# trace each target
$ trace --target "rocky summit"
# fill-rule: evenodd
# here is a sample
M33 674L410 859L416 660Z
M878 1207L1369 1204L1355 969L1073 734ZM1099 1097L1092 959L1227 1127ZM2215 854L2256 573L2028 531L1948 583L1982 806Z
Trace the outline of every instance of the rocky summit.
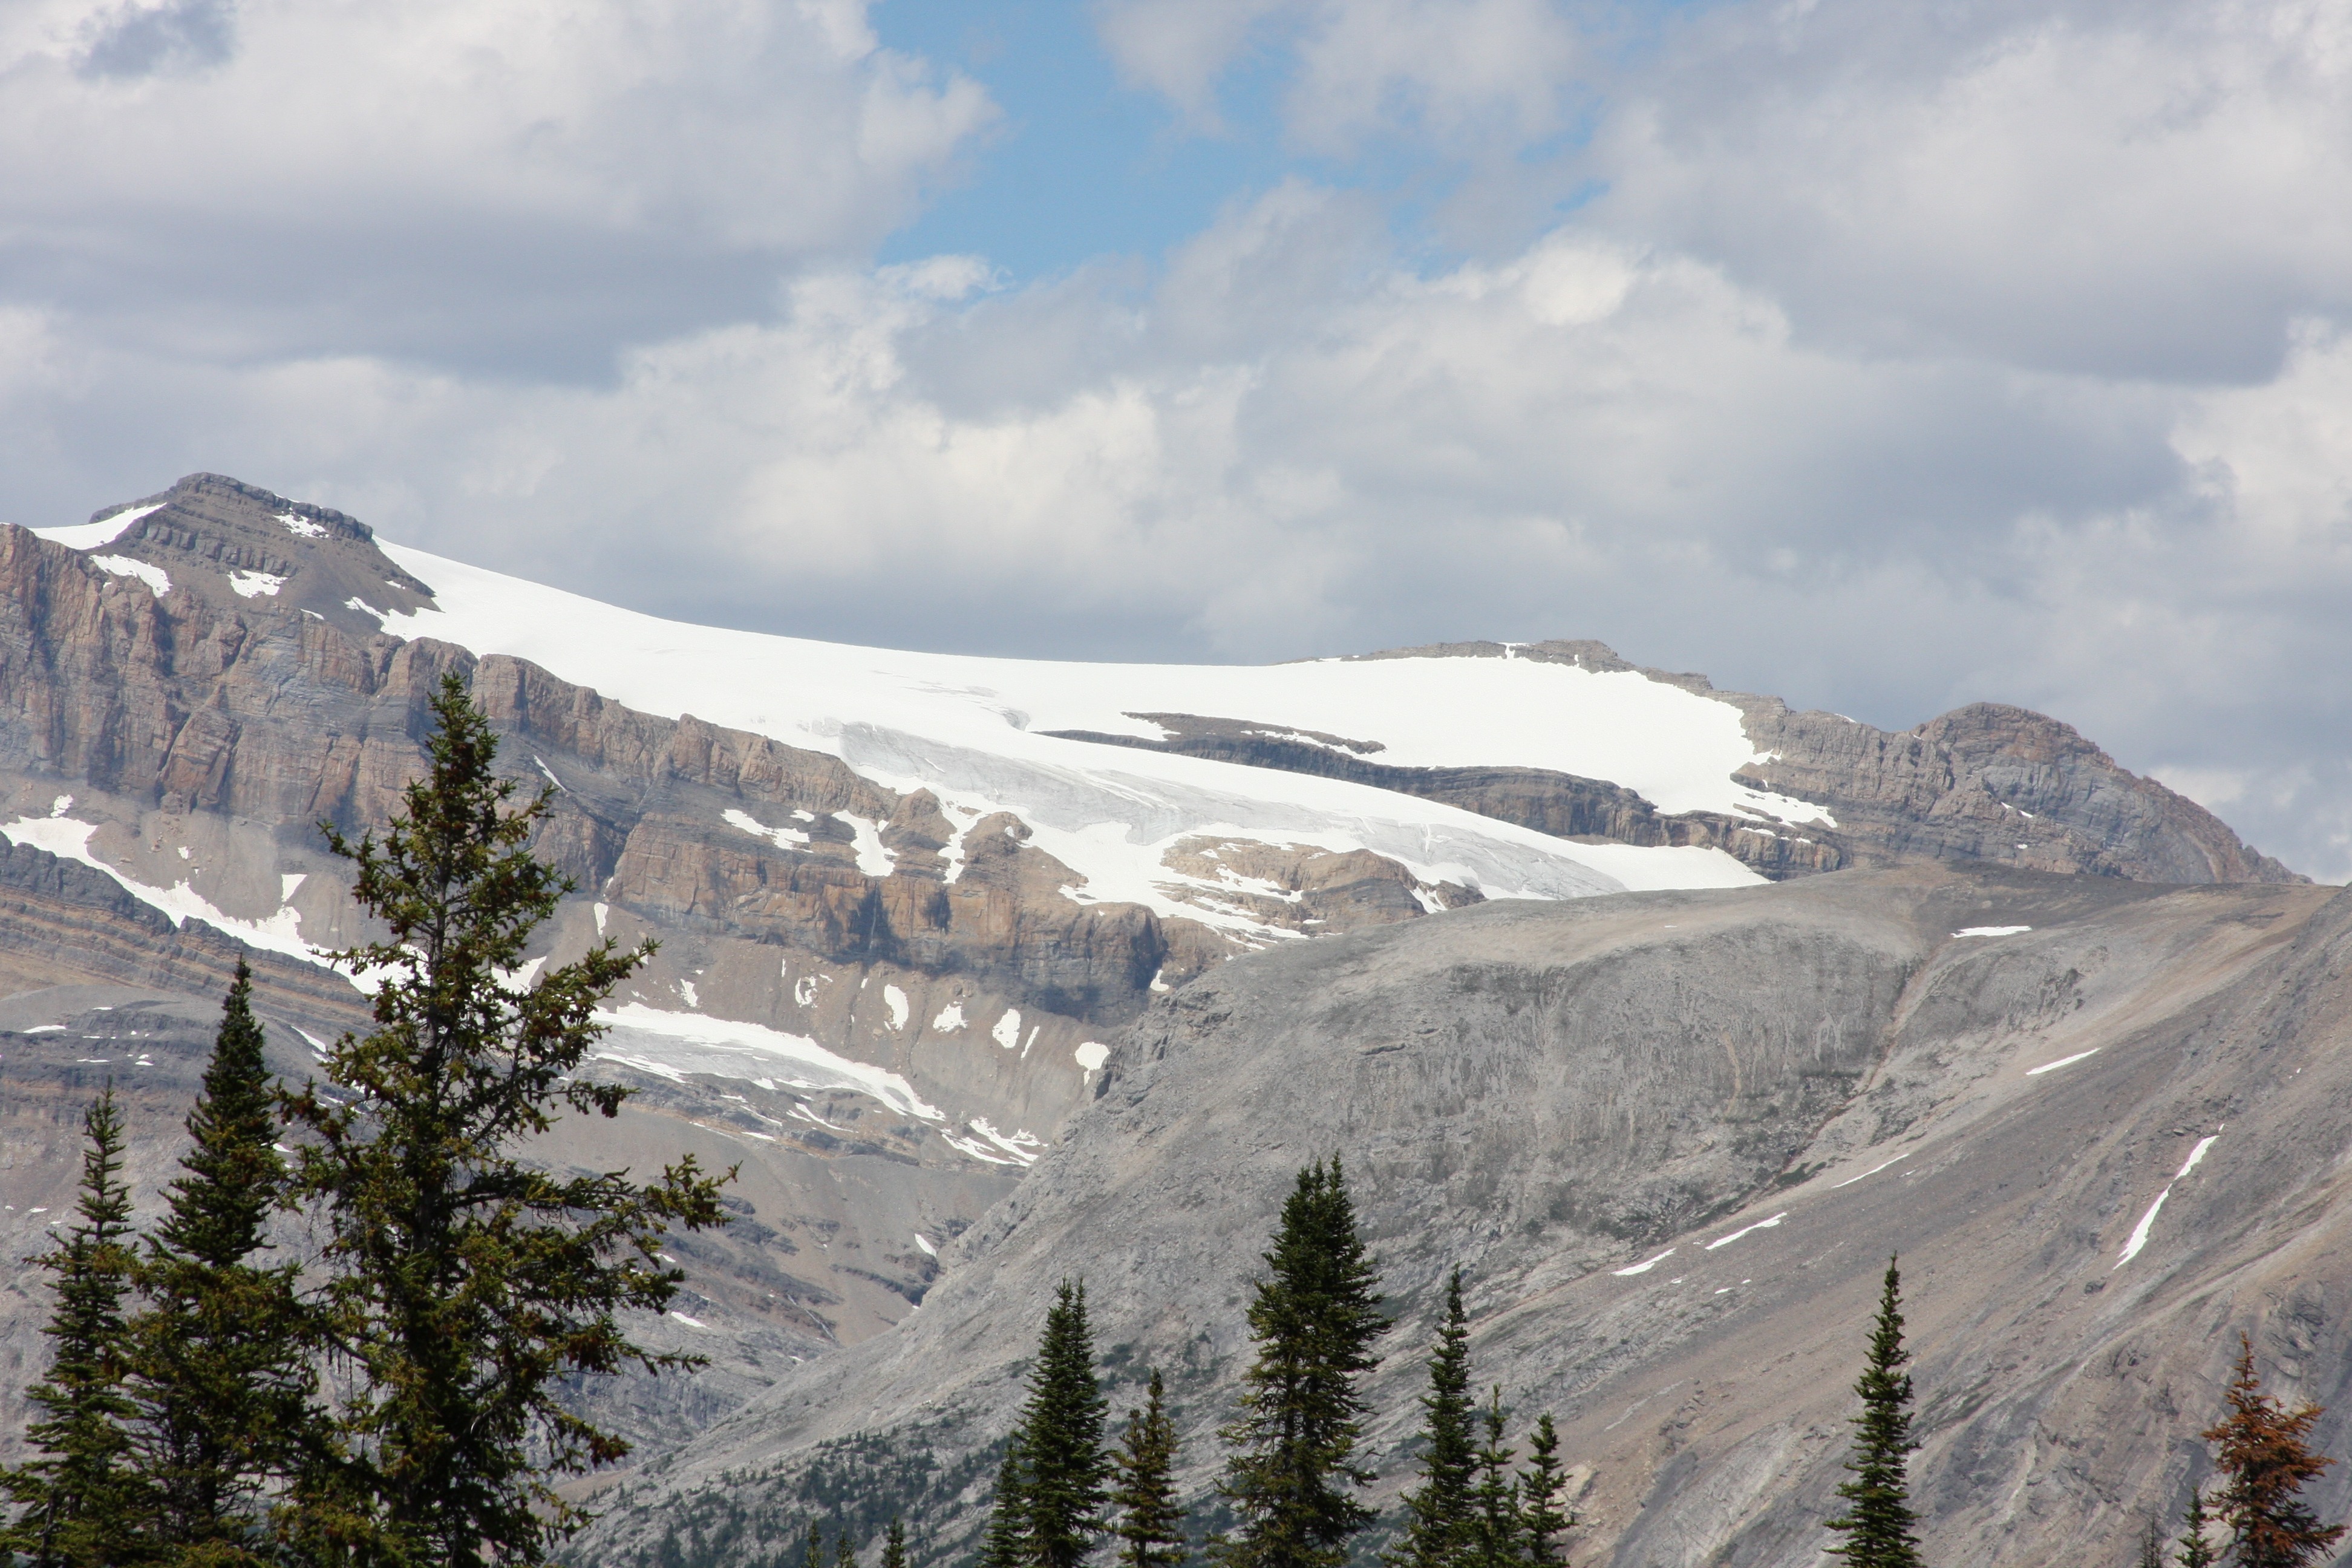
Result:
M649 1164L683 1148L741 1171L728 1231L678 1245L690 1291L646 1337L713 1359L696 1379L619 1380L589 1395L642 1449L580 1562L749 1561L723 1544L846 1483L923 1512L928 1555L961 1543L1045 1296L1064 1274L1090 1279L1126 1378L1154 1363L1174 1375L1197 1487L1233 1389L1243 1288L1286 1173L1335 1151L1360 1175L1401 1328L1379 1387L1391 1490L1433 1282L1455 1261L1471 1269L1482 1373L1561 1418L1582 1491L1580 1563L1810 1563L1834 1468L1853 1329L1886 1250L1914 1258L1936 1535L1948 1561L2051 1561L2187 1484L2180 1434L2207 1407L2223 1327L2248 1323L2318 1379L2343 1289L2310 1248L2333 1213L2320 1168L2285 1154L2294 1124L2326 1142L2342 904L2053 718L1979 702L1897 733L1626 662L1596 642L1466 643L1253 668L1060 664L876 650L660 621L380 540L363 521L212 474L69 525L0 531L0 1218L20 1258L69 1201L79 1108L107 1077L125 1088L136 1191L152 1210L227 974L247 957L278 1068L297 1078L366 1002L323 954L365 936L319 824L364 832L422 769L429 691L455 670L500 731L509 776L552 803L533 847L576 884L532 958L561 964L604 937L659 939L660 955L611 1002L598 1068L643 1090L619 1122L558 1129L541 1152L561 1165ZM0 1309L0 1412L37 1372L42 1291L15 1265ZM2116 1258L2157 1169L2209 1139L2127 1262ZM2169 1400L2179 1433L2124 1411Z

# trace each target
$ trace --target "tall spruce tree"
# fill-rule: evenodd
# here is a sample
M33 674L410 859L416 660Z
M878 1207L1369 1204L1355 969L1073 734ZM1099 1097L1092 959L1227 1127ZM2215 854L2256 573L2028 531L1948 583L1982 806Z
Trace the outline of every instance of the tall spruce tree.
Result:
M2175 1560L2179 1568L2212 1568L2219 1554L2210 1540L2210 1519L2203 1489L2192 1489L2184 1519L2184 1530Z
M1481 1439L1475 1454L1478 1478L1473 1489L1470 1551L1466 1559L1468 1568L1522 1568L1525 1559L1525 1529L1517 1485L1510 1468L1516 1451L1504 1442L1506 1425L1499 1384L1495 1386L1481 1419Z
M299 1263L258 1267L270 1212L283 1195L287 1167L273 1144L278 1121L259 1026L251 1012L251 972L240 961L194 1108L186 1121L194 1144L168 1194L167 1210L135 1272L148 1306L131 1321L130 1394L137 1407L136 1461L152 1487L153 1531L161 1548L220 1567L267 1561L273 1493L298 1469L315 1384L294 1289Z
M1213 1543L1213 1556L1225 1568L1338 1568L1347 1560L1349 1542L1375 1517L1352 1494L1372 1479L1355 1460L1366 1408L1358 1380L1376 1363L1370 1348L1386 1331L1373 1264L1358 1230L1339 1159L1302 1170L1284 1206L1272 1249L1263 1256L1270 1274L1256 1285L1247 1317L1256 1352L1244 1379L1241 1415L1222 1431L1232 1451L1219 1490L1238 1517L1236 1530Z
M18 1511L0 1538L0 1551L16 1555L37 1568L123 1568L154 1560L140 1525L149 1511L144 1487L132 1464L130 1426L135 1409L122 1388L130 1352L123 1304L133 1261L128 1240L131 1200L120 1177L123 1145L121 1116L110 1080L85 1113L85 1142L77 1221L38 1261L54 1281L55 1303L45 1332L53 1345L50 1369L26 1397L42 1414L26 1432L34 1457L0 1479Z
M1108 1405L1097 1380L1084 1283L1064 1280L1045 1321L1020 1428L1027 1549L1034 1568L1076 1568L1107 1526L1103 1515L1111 1463L1102 1443Z
M320 825L332 849L355 864L354 897L386 935L337 958L379 976L372 1032L341 1038L324 1064L341 1098L311 1085L285 1101L288 1116L313 1136L298 1152L295 1191L318 1204L324 1228L322 1321L344 1388L336 1411L341 1465L307 1479L301 1513L313 1553L373 1564L535 1563L588 1517L546 1480L620 1459L629 1445L566 1406L558 1393L573 1375L688 1368L699 1358L650 1352L626 1337L616 1312L664 1310L684 1278L658 1257L665 1231L724 1224L716 1187L688 1155L646 1186L623 1171L563 1177L524 1162L521 1146L550 1128L559 1107L614 1116L629 1090L573 1077L600 1032L594 1007L652 952L603 943L527 988L509 988L529 936L572 884L531 856L526 843L554 790L509 810L515 785L493 773L497 739L453 671L433 697L429 773L411 784L381 844Z
M1147 1404L1141 1410L1129 1409L1121 1446L1114 1457L1116 1485L1110 1500L1118 1516L1114 1532L1120 1543L1116 1562L1123 1568L1181 1568L1188 1555L1183 1510L1177 1498L1173 1475L1178 1454L1178 1439L1173 1422L1165 1408L1162 1376L1155 1368L1150 1377Z
M1864 1409L1851 1420L1856 1430L1846 1468L1853 1478L1838 1488L1848 1509L1827 1524L1845 1538L1828 1552L1845 1558L1852 1568L1920 1568L1915 1515L1907 1501L1907 1457L1917 1446L1910 1435L1913 1381L1902 1369L1911 1358L1903 1342L1898 1258L1890 1258L1864 1370L1854 1387Z
M2219 1519L2230 1530L2232 1568L2301 1568L2322 1560L2347 1532L2345 1525L2323 1526L2300 1491L2336 1461L2312 1452L2307 1438L2324 1408L2308 1403L2292 1411L2262 1391L2249 1337L2242 1334L2242 1352L2227 1397L2231 1414L2202 1436L2214 1446L2214 1461L2221 1479L2217 1497Z
M2164 1535L2161 1522L2158 1515L2151 1512L2145 1521L2136 1568L2164 1568L2163 1559Z
M1000 1464L978 1568L1029 1568L1034 1561L1030 1548L1025 1473L1021 1432L1017 1427L1009 1436Z
M1462 1270L1456 1268L1449 1278L1443 1318L1428 1361L1429 1388L1419 1399L1424 1415L1418 1484L1400 1499L1406 1514L1400 1540L1383 1559L1394 1568L1455 1568L1472 1540L1472 1493L1476 1469L1476 1411L1469 1392L1468 1330L1462 1297Z
M1575 1514L1561 1504L1568 1480L1559 1460L1559 1439L1552 1415L1548 1412L1539 1418L1530 1442L1529 1462L1522 1468L1518 1479L1524 1556L1532 1568L1559 1568L1566 1559L1559 1539L1578 1523Z
M850 1529L845 1524L839 1531L834 1560L835 1568L858 1568L855 1546Z
M887 1529L880 1568L908 1568L906 1531L901 1518L894 1514Z

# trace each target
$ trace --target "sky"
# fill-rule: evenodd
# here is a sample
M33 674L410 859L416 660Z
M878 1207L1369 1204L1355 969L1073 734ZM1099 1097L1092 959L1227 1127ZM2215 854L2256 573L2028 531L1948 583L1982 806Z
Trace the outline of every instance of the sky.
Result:
M666 616L880 646L1070 658L1253 662L1466 638L1600 637L1631 658L1902 730L1971 700L2040 708L2218 812L2257 846L2324 881L2352 879L2352 18L2333 0L0 0L0 521L54 526L207 468L353 512L390 538Z

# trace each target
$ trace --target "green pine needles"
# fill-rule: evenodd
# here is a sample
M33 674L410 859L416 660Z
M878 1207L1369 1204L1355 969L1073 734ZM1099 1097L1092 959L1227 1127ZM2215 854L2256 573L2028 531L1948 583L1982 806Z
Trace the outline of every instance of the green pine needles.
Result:
M1419 1484L1402 1497L1404 1519L1401 1538L1383 1559L1392 1568L1456 1568L1470 1540L1471 1499L1478 1463L1475 1405L1470 1394L1469 1337L1462 1294L1463 1272L1457 1267L1450 1276L1437 1342L1429 1357L1429 1391L1420 1398L1424 1416Z
M1236 1530L1211 1544L1221 1568L1341 1568L1350 1542L1374 1517L1353 1495L1373 1479L1356 1460L1366 1409L1359 1381L1376 1363L1370 1348L1387 1330L1372 1262L1359 1231L1339 1158L1302 1170L1284 1206L1272 1249L1263 1256L1270 1275L1256 1285L1246 1319L1256 1348L1241 1398L1242 1414L1222 1432L1232 1451L1219 1491L1238 1517Z
M1174 1473L1180 1445L1173 1421L1166 1408L1162 1376L1156 1369L1150 1375L1147 1405L1141 1410L1129 1410L1121 1445L1113 1460L1117 1482L1109 1499L1118 1520L1114 1531L1119 1545L1116 1560L1120 1568L1182 1568L1189 1555L1183 1512L1175 1489Z
M296 1286L299 1263L261 1264L270 1215L285 1191L286 1164L275 1146L278 1117L260 1027L251 1011L251 972L240 962L194 1108L186 1121L194 1144L168 1194L168 1210L138 1265L137 1280L149 1304L132 1325L129 1392L138 1409L136 1458L150 1484L150 1529L156 1546L214 1564L259 1563L283 1517L273 1520L278 1497L320 1438L310 1404L317 1386Z
M45 1331L53 1346L50 1372L26 1396L41 1414L26 1434L35 1457L0 1479L19 1510L0 1545L38 1568L114 1568L144 1561L136 1538L143 1487L131 1461L133 1406L123 1390L128 1336L124 1302L135 1260L130 1244L131 1197L120 1179L123 1147L121 1117L110 1080L85 1114L86 1146L76 1222L38 1261L54 1280L55 1307Z
M1902 1369L1911 1358L1903 1342L1898 1259L1891 1257L1884 1280L1879 1311L1873 1330L1867 1363L1854 1388L1864 1407L1852 1421L1856 1432L1846 1468L1853 1478L1838 1488L1848 1507L1827 1525L1845 1538L1828 1553L1845 1558L1851 1568L1920 1568L1915 1515L1908 1503L1907 1457L1917 1446L1911 1435L1913 1381Z
M572 886L526 847L552 792L513 808L514 785L494 774L497 740L453 673L434 695L429 773L410 785L381 843L323 828L331 848L356 864L355 900L383 926L384 939L335 956L376 979L373 1029L340 1039L324 1062L330 1082L287 1094L269 1080L248 970L239 966L188 1128L193 1142L152 1237L134 1248L121 1171L122 1122L110 1086L89 1110L79 1220L42 1261L56 1281L51 1371L32 1394L31 1458L0 1479L13 1509L0 1552L36 1568L227 1568L293 1562L322 1568L464 1568L537 1564L587 1516L549 1482L624 1457L628 1445L565 1408L558 1391L578 1374L689 1369L697 1361L632 1343L617 1314L663 1310L684 1279L657 1251L667 1230L722 1225L718 1185L688 1157L643 1185L624 1171L560 1178L518 1157L562 1109L614 1116L629 1091L572 1079L600 1031L594 1008L651 951L603 944L527 988L511 982L530 937ZM308 1212L324 1237L310 1269L268 1257L272 1217L283 1208ZM276 1143L288 1125L302 1142L289 1163Z
M543 1479L620 1459L628 1447L558 1401L559 1380L573 1374L682 1369L693 1359L647 1351L625 1337L615 1313L663 1310L684 1278L657 1257L665 1231L724 1224L716 1186L688 1156L646 1186L618 1172L560 1178L517 1157L519 1145L551 1126L555 1106L614 1116L628 1090L572 1078L600 1033L593 1008L652 952L649 944L624 953L609 940L523 991L504 982L571 883L531 856L525 844L553 791L510 811L515 786L492 772L498 741L453 671L435 696L430 774L413 783L381 843L322 827L333 850L355 863L354 899L386 928L386 937L337 956L381 976L371 1033L340 1039L324 1062L341 1099L310 1085L284 1102L289 1121L310 1135L297 1154L293 1194L320 1210L327 1234L317 1323L345 1389L333 1414L340 1463L306 1501L315 1552L364 1563L535 1563L586 1517Z
M1024 1470L1020 1490L1029 1563L1039 1568L1077 1568L1107 1525L1103 1517L1110 1464L1102 1444L1108 1405L1097 1381L1083 1282L1063 1281L1048 1314L1018 1434Z

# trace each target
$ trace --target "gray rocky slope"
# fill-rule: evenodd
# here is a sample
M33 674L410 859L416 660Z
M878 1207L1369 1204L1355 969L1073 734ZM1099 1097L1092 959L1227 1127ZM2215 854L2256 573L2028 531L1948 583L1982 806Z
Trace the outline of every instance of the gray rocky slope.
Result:
M928 1298L941 1248L1013 1188L1099 1081L1075 1055L1245 948L1227 928L1126 902L1073 900L1072 876L1016 814L952 822L930 790L887 788L833 756L693 718L646 714L523 659L383 634L383 613L430 607L434 586L395 564L359 520L216 475L195 475L143 501L105 510L107 542L85 547L0 528L0 1171L7 1172L0 1229L40 1230L70 1190L79 1107L110 1072L133 1089L134 1180L150 1195L168 1174L206 1025L240 950L256 962L280 1068L305 1071L313 1046L362 1016L349 984L280 949L361 936L340 865L320 851L320 818L355 833L381 821L422 762L426 698L443 670L457 671L499 728L516 783L558 789L538 850L579 880L537 956L562 963L602 934L660 939L662 953L620 1000L639 1008L802 1038L854 1065L898 1073L938 1114L915 1117L841 1079L770 1073L730 1046L677 1051L674 1036L616 1031L604 1070L645 1091L629 1117L551 1155L597 1166L697 1150L711 1165L743 1164L740 1222L725 1237L681 1245L697 1294L646 1334L714 1357L710 1374L608 1394L604 1413L654 1448L702 1428L802 1362L882 1332ZM1623 785L1526 768L1389 768L1378 744L1239 719L1160 714L1166 747L1223 763L1237 800L1271 769L1331 773L1572 838L1722 847L1769 877L1979 861L2109 879L2210 883L2293 879L2194 804L2126 771L2061 722L1980 703L1898 734L1712 688L1699 676L1637 673L1733 705L1763 759L1750 782L1833 813L1835 829L1667 814ZM1431 910L1478 897L1367 850L1183 842L1166 866L1224 879L1216 896L1289 937L1428 924ZM20 1268L0 1284L0 1416L37 1363L41 1298ZM1598 643L1405 650L1417 657L1533 659L1630 670Z
M1158 1004L1119 1040L1096 1100L1024 1183L955 1247L922 1310L889 1333L807 1366L619 1492L579 1563L766 1563L809 1511L870 1525L904 1508L939 1561L967 1543L1046 1300L1063 1278L1086 1279L1121 1409L1150 1365L1168 1370L1199 1497L1246 1352L1241 1309L1278 1197L1303 1162L1343 1154L1400 1321L1371 1387L1383 1501L1399 1484L1440 1280L1454 1263L1469 1270L1476 1379L1501 1384L1520 1424L1556 1411L1580 1491L1572 1561L1617 1568L1815 1564L1825 1543L1865 1323L1888 1255L1904 1256L1925 1446L1914 1463L1929 1561L1947 1565L2126 1562L2146 1510L2173 1513L2203 1471L2193 1433L2213 1418L2238 1331L2251 1332L2274 1390L2331 1406L2318 1439L2340 1455L2352 1436L2352 891L2305 887L2168 888L1978 868L1850 872L1747 891L1635 895L1563 905L1504 904L1262 955L1225 967ZM2352 1475L2339 1468L2316 1492L2329 1518L2352 1508Z

